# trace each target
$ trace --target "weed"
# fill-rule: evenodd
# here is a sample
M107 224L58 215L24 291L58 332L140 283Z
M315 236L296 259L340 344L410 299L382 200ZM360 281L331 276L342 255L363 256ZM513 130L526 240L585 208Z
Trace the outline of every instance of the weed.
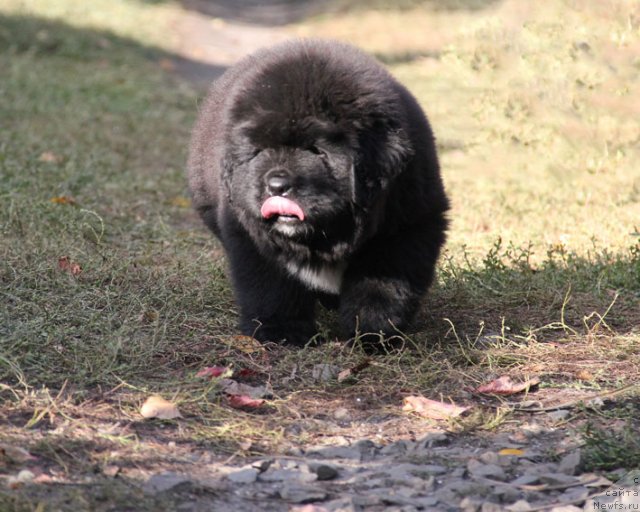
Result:
M583 429L582 434L584 444L581 455L581 465L587 471L606 471L623 468L628 470L638 468L640 459L640 441L637 435L637 426L628 421L622 428L615 430L594 425L590 423Z

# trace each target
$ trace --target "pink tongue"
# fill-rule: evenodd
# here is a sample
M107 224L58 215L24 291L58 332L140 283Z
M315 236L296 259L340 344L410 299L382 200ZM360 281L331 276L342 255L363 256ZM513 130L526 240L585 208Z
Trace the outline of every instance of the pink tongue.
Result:
M267 219L277 215L296 216L300 221L304 221L304 213L301 207L296 202L281 196L271 196L263 204L261 208L261 213L263 218Z

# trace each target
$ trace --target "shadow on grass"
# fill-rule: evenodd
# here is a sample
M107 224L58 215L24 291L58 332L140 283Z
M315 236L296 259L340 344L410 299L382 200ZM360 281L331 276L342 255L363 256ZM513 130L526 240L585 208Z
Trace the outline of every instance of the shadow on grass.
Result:
M626 253L614 254L604 250L598 250L589 255L581 256L566 253L560 248L549 249L545 259L539 263L532 263L533 253L531 247L504 247L499 240L482 261L459 263L445 256L440 265L440 282L434 287L416 324L418 335L425 334L428 341L439 341L458 336L460 340L473 342L477 338L487 336L545 341L569 334L585 334L596 326L616 334L631 333L640 325L640 244L633 245Z
M110 32L75 28L65 23L28 16L9 16L0 14L0 53L9 54L18 54L27 53L37 57L58 57L71 59L82 62L92 62L101 65L111 64L116 65L135 58L140 58L154 62L168 70L181 74L183 70L188 69L188 76L194 76L198 80L213 80L222 74L226 67L209 65L152 47L146 46L130 39L118 36Z

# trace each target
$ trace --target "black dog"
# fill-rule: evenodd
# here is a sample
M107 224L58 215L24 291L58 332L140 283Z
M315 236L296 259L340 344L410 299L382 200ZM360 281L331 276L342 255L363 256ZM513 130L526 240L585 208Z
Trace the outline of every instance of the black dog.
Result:
M316 299L337 305L344 337L356 332L377 334L404 328L412 318L433 278L435 264L445 237L448 202L443 189L432 131L415 98L372 58L351 46L330 41L305 40L287 43L255 53L225 72L213 85L194 129L189 164L189 182L194 204L206 224L220 238L227 253L240 316L240 330L259 339L304 345L315 332L314 315Z

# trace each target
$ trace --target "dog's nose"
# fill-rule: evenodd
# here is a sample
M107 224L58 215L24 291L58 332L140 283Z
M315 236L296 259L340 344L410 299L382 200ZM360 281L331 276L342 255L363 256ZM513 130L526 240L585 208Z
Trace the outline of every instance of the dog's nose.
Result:
M270 171L267 175L266 179L267 187L269 194L273 196L282 196L286 194L291 188L291 181L289 177L285 172L278 170L274 171Z

